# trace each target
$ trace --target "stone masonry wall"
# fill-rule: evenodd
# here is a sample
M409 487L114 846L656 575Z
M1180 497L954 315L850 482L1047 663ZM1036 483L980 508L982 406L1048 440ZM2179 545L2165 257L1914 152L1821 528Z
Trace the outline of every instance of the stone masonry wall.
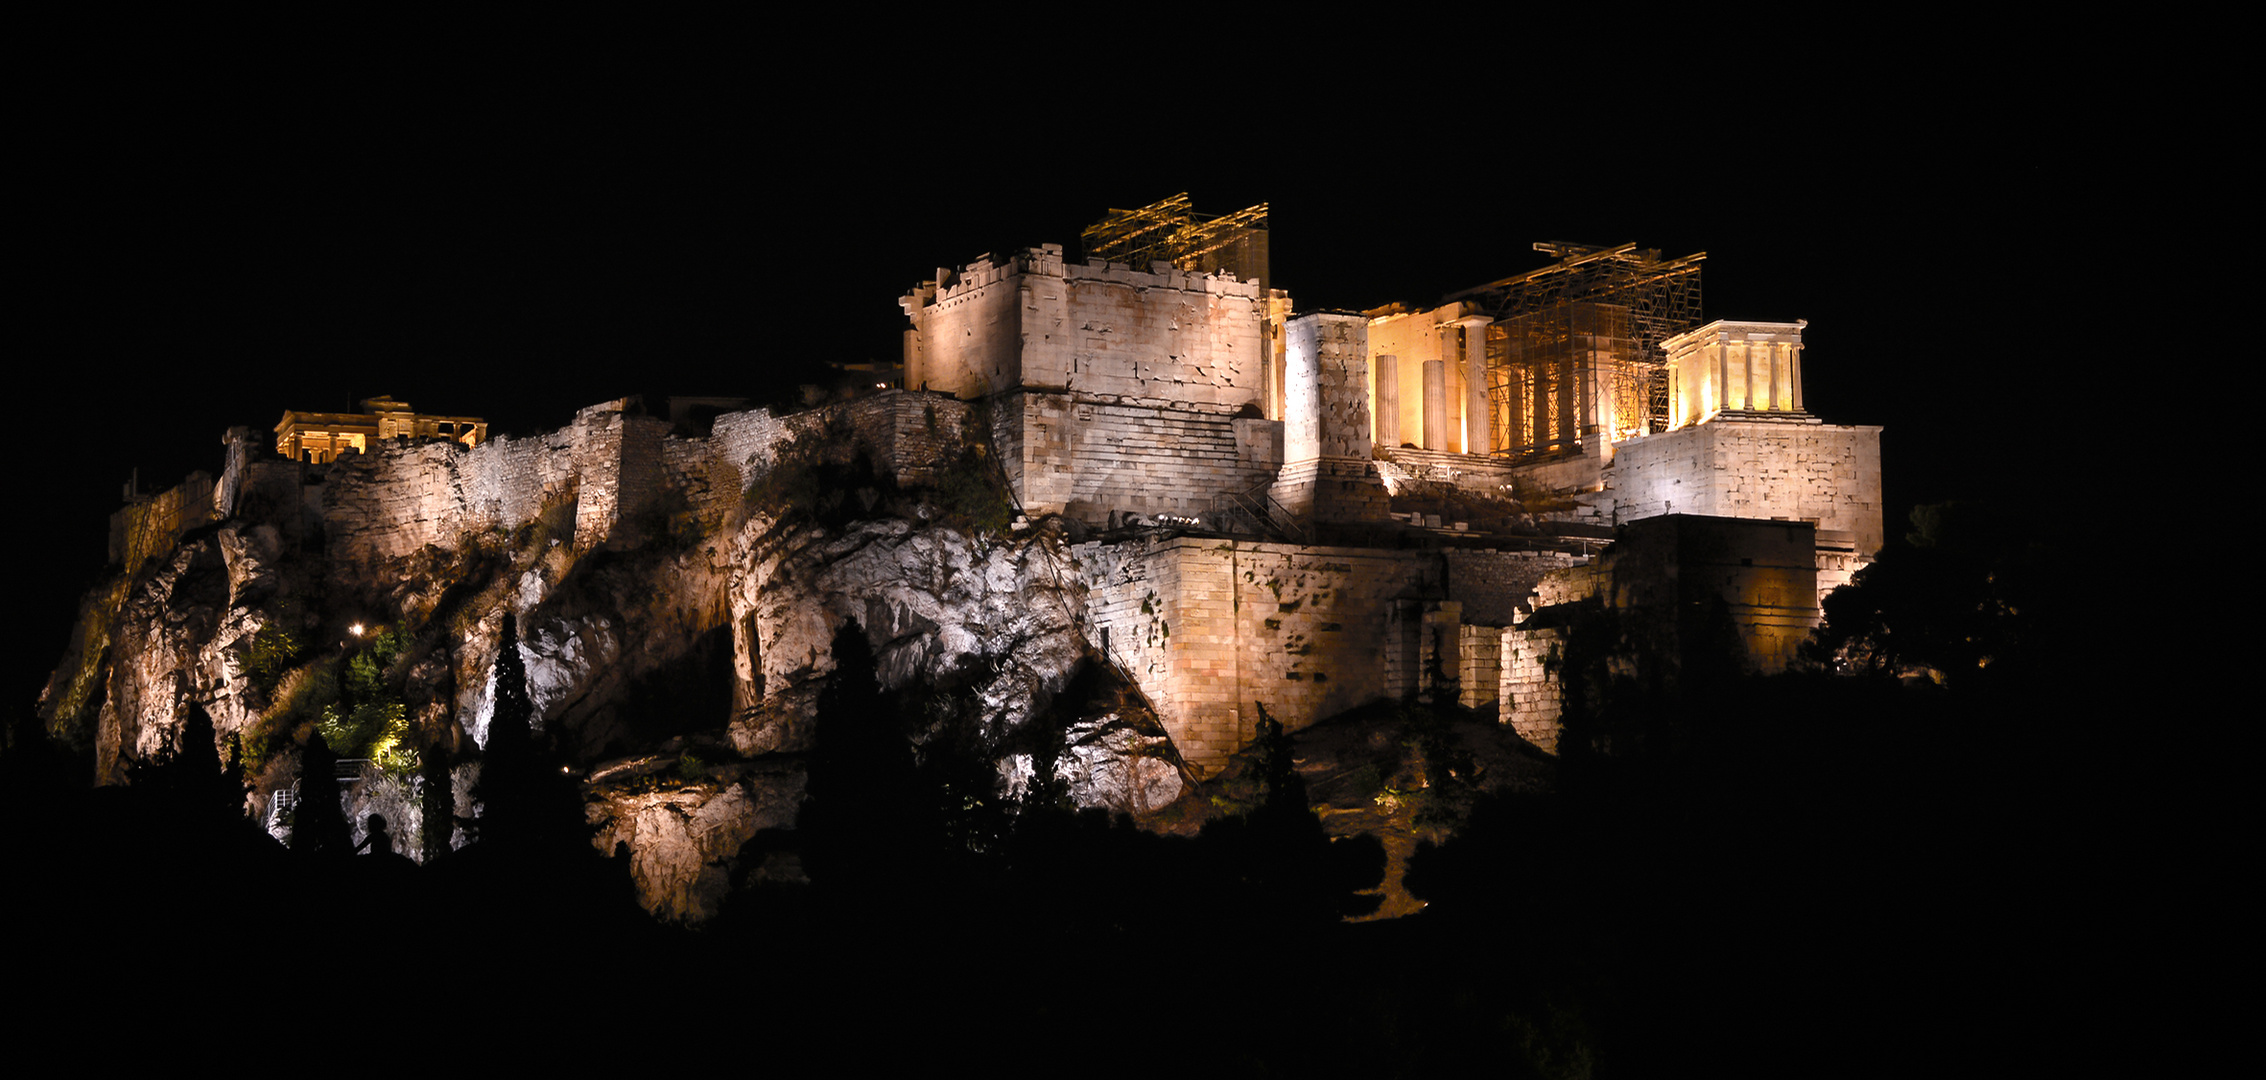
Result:
M531 439L494 438L470 450L451 442L382 442L367 453L345 455L328 467L323 482L309 485L322 523L338 553L349 558L396 558L429 545L453 546L467 531L515 527L536 517L548 501L576 500L576 545L587 548L604 543L619 522L671 490L684 497L691 511L708 527L724 522L743 500L752 469L768 463L781 443L800 432L818 436L838 422L853 438L833 449L845 459L861 447L909 482L932 478L936 467L956 453L968 404L941 395L894 392L780 418L762 409L719 416L706 439L668 437L665 421L624 412L626 402L612 402L582 410L568 427Z
M1462 604L1465 623L1501 628L1513 624L1528 596L1546 574L1582 563L1583 557L1559 551L1514 551L1449 549L1441 553L1446 560L1448 594Z
M146 560L170 552L183 533L215 520L215 482L210 475L199 470L171 489L138 500L113 513L109 529L109 560L131 573Z
M575 498L578 478L568 429L535 439L494 438L470 450L455 442L384 441L367 453L345 454L328 466L322 483L308 485L333 551L346 559L368 562L398 558L433 544L450 548L469 532L491 528L512 528L537 516L546 501Z
M1400 615L1397 602L1440 592L1438 561L1378 550L1310 547L1173 536L1122 543L1087 543L1073 549L1087 581L1090 636L1127 668L1150 698L1184 758L1201 773L1212 773L1253 737L1258 703L1291 730L1386 696L1390 665L1379 663L1379 645Z
M1460 704L1466 708L1477 709L1497 702L1500 693L1502 640L1502 627L1464 624L1460 628Z
M908 384L969 398L1029 388L1233 408L1264 402L1263 361L1266 355L1265 302L1256 283L1238 281L1232 275L1189 273L1163 265L1141 270L1117 264L1087 265L1066 261L1060 245L1047 245L999 258L987 257L950 271L900 300L915 328L908 345Z
M1153 514L1202 515L1226 508L1229 498L1272 481L1276 466L1269 422L1237 419L1232 409L1186 403L1161 404L1079 394L1024 392L999 398L995 408L1014 418L1006 424L1009 439L1020 437L1010 461L1024 507L1032 514L1062 513L1099 525L1114 511Z
M1294 516L1306 522L1351 522L1384 520L1390 500L1375 473L1371 449L1366 321L1357 315L1318 313L1295 318L1286 325L1285 369L1284 466L1269 493Z
M1558 676L1557 660L1563 653L1565 638L1561 628L1507 628L1501 631L1501 679L1498 700L1501 718L1521 737L1546 752L1555 754L1562 726L1563 688Z
M1866 558L1878 552L1884 540L1878 427L1720 420L1619 443L1608 477L1617 521L1627 521L1675 513L1813 522L1829 543L1842 532Z

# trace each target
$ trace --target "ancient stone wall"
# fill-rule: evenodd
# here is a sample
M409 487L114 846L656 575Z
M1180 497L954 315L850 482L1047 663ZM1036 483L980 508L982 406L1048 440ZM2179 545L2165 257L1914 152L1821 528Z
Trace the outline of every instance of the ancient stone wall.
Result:
M509 529L536 518L547 501L575 498L579 487L571 429L532 439L495 438L469 449L455 442L386 441L369 453L345 454L327 467L321 482L308 487L334 556L371 565L431 546L453 547L470 532L493 528Z
M940 269L937 280L899 301L914 324L906 344L906 385L908 389L940 391L964 398L981 397L1017 383L1020 376L1021 325L1016 280L1021 272L1014 257L995 259L987 256L956 270Z
M1414 676L1379 661L1379 643L1407 616L1399 601L1440 593L1439 561L1379 550L1313 547L1171 536L1117 544L1087 543L1074 549L1089 586L1087 614L1091 638L1133 673L1187 761L1202 773L1217 771L1231 754L1249 742L1256 727L1255 702L1291 729L1387 696L1388 681L1413 684Z
M191 473L181 484L129 504L111 515L109 531L109 559L113 564L122 566L130 573L138 569L145 560L169 553L184 533L215 520L215 482L209 474L199 471Z
M900 302L915 326L907 345L907 385L970 398L1028 388L1233 408L1264 403L1265 299L1255 282L1238 281L1232 275L1189 273L1161 264L1146 271L1108 263L1090 266L1065 261L1060 245L1047 245L1002 258L985 258L954 271L948 269Z
M1003 417L1003 451L1027 513L1062 513L1099 525L1114 511L1199 516L1228 508L1231 498L1270 483L1280 462L1276 423L1256 419L1240 419L1225 407L1177 403L1169 405L1087 395L1023 392L995 398L994 407Z
M1512 625L1526 599L1546 574L1582 563L1584 557L1560 551L1517 551L1449 549L1440 553L1446 564L1447 594L1461 603L1465 623L1498 628Z
M1502 639L1503 627L1471 624L1460 625L1460 703L1464 708L1478 709L1495 703L1500 695Z
M1555 746L1564 690L1557 668L1576 607L1594 602L1617 615L1623 628L1614 663L1627 663L1631 673L1648 672L1672 686L1689 663L1722 664L1724 646L1734 647L1752 669L1768 674L1785 669L1818 621L1814 531L1808 524L1673 515L1624 525L1615 544L1595 561L1546 574L1535 584L1534 612L1503 632L1501 691L1504 722L1538 745Z
M1812 522L1823 534L1845 533L1858 551L1869 559L1884 542L1878 427L1825 425L1816 423L1721 420L1618 443L1609 476L1616 519L1626 521L1674 513Z
M1548 753L1556 753L1562 727L1563 685L1559 677L1559 661L1566 645L1564 628L1538 626L1529 628L1508 628L1501 631L1499 708L1502 722L1510 726L1516 734Z

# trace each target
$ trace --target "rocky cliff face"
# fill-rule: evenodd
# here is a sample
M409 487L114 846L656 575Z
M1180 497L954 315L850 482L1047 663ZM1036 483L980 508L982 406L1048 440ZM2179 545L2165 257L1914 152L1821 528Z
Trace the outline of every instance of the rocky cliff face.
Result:
M1047 524L1002 536L950 523L931 496L887 484L839 493L826 520L715 489L715 477L759 477L778 460L778 446L749 437L753 422L700 440L661 436L617 417L615 429L658 442L649 476L577 461L580 436L567 431L487 455L446 444L390 444L316 472L281 463L256 476L230 476L223 491L259 493L90 596L83 625L41 703L50 728L95 743L100 782L130 782L133 767L175 743L192 709L209 713L218 737L256 765L255 811L292 783L296 747L318 731L378 757L364 772L407 783L401 750L465 759L485 740L494 709L493 672L504 614L516 615L529 693L555 746L588 777L586 804L602 850L625 844L645 903L660 916L698 920L714 912L744 843L760 830L793 828L835 633L846 621L864 631L886 688L935 687L970 705L1007 784L1031 769L1017 739L1037 719L1070 729L1061 770L1082 802L1114 808L1156 806L1179 794L1181 773L1170 742L1136 699L1062 713L1055 701L1086 656L1084 587L1060 532ZM541 486L481 502L478 491L506 489L522 474ZM593 529L587 505L603 505L608 519ZM418 837L416 821L394 824L396 836ZM386 805L414 817L399 795Z

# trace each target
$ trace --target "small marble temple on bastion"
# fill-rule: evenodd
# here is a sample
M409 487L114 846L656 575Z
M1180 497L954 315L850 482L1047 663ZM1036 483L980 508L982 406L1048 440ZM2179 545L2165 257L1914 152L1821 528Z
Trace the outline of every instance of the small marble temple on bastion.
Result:
M1876 556L1883 543L1878 427L1827 424L1804 409L1803 321L1701 321L1699 253L1670 259L1638 247L1540 243L1550 265L1453 294L1434 306L1303 312L1268 280L1266 206L1207 218L1182 195L1135 211L1114 210L1082 234L1082 260L1051 244L944 267L903 296L903 373L858 397L780 418L761 411L717 415L710 434L688 441L621 402L587 409L555 436L491 446L479 418L418 415L392 399L372 399L361 414L287 413L274 434L279 466L321 462L397 435L476 446L452 480L461 508L396 513L383 530L331 523L333 540L398 557L456 527L533 519L545 492L578 483L574 543L603 546L632 508L665 486L757 460L816 415L831 415L902 478L934 473L950 436L984 439L1029 521L1060 515L1085 582L1087 639L1139 683L1190 768L1209 775L1253 738L1260 708L1292 729L1380 700L1446 699L1495 716L1546 752L1560 748L1564 648L1592 611L1651 626L1628 666L1673 674L1689 655L1723 663L1695 640L1735 626L1750 671L1782 670L1820 619L1820 599ZM199 495L224 512L255 490L249 432L232 444L228 476ZM734 626L739 671L761 671L759 630ZM136 519L153 536L195 523L154 503ZM156 545L114 525L114 558Z

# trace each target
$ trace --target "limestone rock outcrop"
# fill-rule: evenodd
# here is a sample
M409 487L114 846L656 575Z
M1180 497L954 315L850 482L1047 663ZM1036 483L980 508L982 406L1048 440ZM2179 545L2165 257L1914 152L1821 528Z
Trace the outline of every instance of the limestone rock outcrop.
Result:
M841 530L806 525L771 532L759 517L741 537L744 556L730 593L731 617L750 645L740 651L742 686L761 689L766 705L746 699L731 728L735 746L744 754L808 749L809 723L818 689L834 668L830 642L845 621L859 625L874 649L884 689L913 685L964 686L976 697L992 738L1008 735L1045 708L1086 652L1083 630L1084 590L1059 530L1043 526L1016 540L989 540L938 524L894 518L856 522Z
M1095 712L1058 711L1056 700L1088 659L1087 588L1058 521L1000 532L969 527L919 489L857 488L848 513L814 516L751 503L745 492L795 432L758 412L718 420L714 435L685 439L621 410L586 410L573 428L536 439L497 439L478 447L393 440L316 467L264 458L240 435L210 523L186 529L99 588L41 706L52 731L96 744L104 783L131 782L135 764L169 752L194 709L210 714L217 737L259 777L259 809L287 806L297 751L316 728L362 741L343 756L369 755L347 797L355 810L385 814L404 843L417 832L416 782L385 745L446 754L462 772L488 738L502 621L513 615L529 692L554 751L586 777L586 809L601 850L626 846L643 903L660 917L697 921L715 914L751 836L795 827L835 634L847 623L865 633L886 689L928 688L977 725L977 752L1028 771L1033 718L1060 726L1058 767L1079 803L1113 809L1155 809L1179 795L1184 769L1168 735L1132 693ZM930 417L899 421L898 444L929 454ZM689 738L704 746L705 772L678 775L675 747Z

